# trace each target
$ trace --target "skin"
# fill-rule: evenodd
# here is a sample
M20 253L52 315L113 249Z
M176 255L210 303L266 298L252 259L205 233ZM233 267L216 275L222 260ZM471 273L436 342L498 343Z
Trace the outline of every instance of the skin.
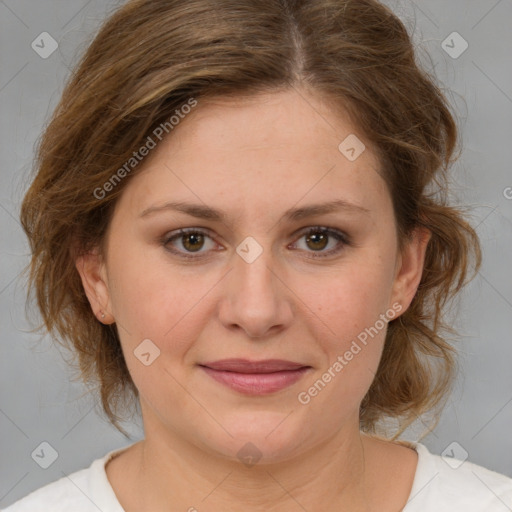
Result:
M251 511L343 510L350 511L398 511L407 503L418 456L411 448L362 434L359 429L359 406L373 379L383 350L385 327L305 406L298 401L298 393L309 389L350 346L353 340L395 304L406 311L420 282L429 232L417 231L400 254L391 197L370 146L352 163L337 148L350 133L365 141L352 122L312 93L295 89L242 99L226 98L202 101L146 159L140 172L131 178L117 204L107 233L105 254L95 250L75 261L92 308L102 322L117 324L125 359L140 396L145 438L109 462L106 473L123 507L129 512L170 510ZM309 373L292 386L266 396L245 396L211 379L197 364L232 357L254 360L280 358L311 366ZM294 221L280 220L286 209L341 199L368 209L368 213L340 211ZM194 218L181 212L162 210L139 217L144 210L173 201L186 201L225 210L225 222ZM324 225L349 234L351 244L339 244L331 234L326 244L308 242L304 228ZM254 237L264 252L249 264L235 250L247 236ZM147 367L133 353L143 339L151 339L161 354ZM163 238L181 228L201 228L208 232L203 245L184 236L166 244ZM258 448L262 459L248 468L236 454L249 441ZM192 262L169 251L169 247L187 255L187 248L199 248L200 257ZM341 252L324 257L313 257L337 247Z

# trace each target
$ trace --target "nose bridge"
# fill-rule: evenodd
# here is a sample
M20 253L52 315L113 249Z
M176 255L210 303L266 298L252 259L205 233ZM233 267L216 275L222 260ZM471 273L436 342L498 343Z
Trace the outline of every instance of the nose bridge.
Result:
M276 267L271 248L262 241L261 243L252 237L247 237L237 246L228 288L221 312L221 319L227 325L235 324L242 328L251 336L261 337L272 327L284 325L290 318L291 312L285 288L277 276Z
M234 267L237 293L242 294L238 299L253 307L252 302L257 303L263 299L267 302L260 304L260 309L267 307L269 310L276 299L276 293L279 293L275 285L275 276L271 270L274 265L272 251L269 245L263 240L257 241L253 236L248 236L236 247L235 268Z
M254 292L267 294L273 290L274 286L273 280L274 276L270 269L273 267L273 261L272 250L268 245L264 246L253 237L248 237L239 244L236 250L238 258L235 258L235 271L238 279Z

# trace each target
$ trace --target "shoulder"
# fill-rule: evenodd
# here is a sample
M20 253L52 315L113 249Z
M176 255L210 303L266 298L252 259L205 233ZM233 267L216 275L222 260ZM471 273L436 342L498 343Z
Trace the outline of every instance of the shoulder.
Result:
M87 484L89 477L90 468L77 472L46 485L34 491L5 509L4 512L42 512L51 508L54 512L58 512L71 509L80 512L89 510L86 496L79 490L84 487L87 488Z
M501 512L512 509L512 479L506 476L470 462L432 454L425 445L418 443L410 443L418 453L418 463L412 489L406 506L403 512L424 512L428 511L443 512L455 512L459 511L470 512Z
M55 512L96 512L100 510L115 512L124 512L115 495L106 475L105 466L108 461L126 448L108 452L103 458L94 460L89 468L80 470L69 475L65 476L34 491L3 510L3 512L46 512L50 511Z

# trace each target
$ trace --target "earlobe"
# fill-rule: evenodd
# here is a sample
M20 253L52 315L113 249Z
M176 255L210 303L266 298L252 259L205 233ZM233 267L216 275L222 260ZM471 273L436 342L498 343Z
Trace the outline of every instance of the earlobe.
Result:
M94 250L78 256L75 261L75 265L80 275L83 287L92 309L99 321L105 324L112 324L115 320L111 311L111 305L109 289L104 262L98 250Z
M431 231L426 228L418 227L413 232L409 241L407 241L402 251L398 256L391 303L400 303L402 307L402 313L406 311L410 305L421 281L428 243L432 235Z

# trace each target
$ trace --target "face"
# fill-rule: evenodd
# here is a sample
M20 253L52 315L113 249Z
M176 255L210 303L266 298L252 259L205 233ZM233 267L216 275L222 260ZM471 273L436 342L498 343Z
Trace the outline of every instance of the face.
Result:
M201 102L150 154L139 173L131 178L118 202L108 232L104 257L91 254L76 261L94 312L106 311L105 321L116 322L128 368L140 394L146 436L164 432L214 454L234 459L242 446L251 441L267 461L286 460L332 437L342 426L358 429L359 406L375 375L385 339L387 322L405 312L419 283L427 239L418 236L399 254L392 202L377 161L368 146L354 161L361 148L338 147L351 134L366 140L348 120L312 94L295 90L253 97L249 100L218 99ZM295 363L300 370L279 366L213 368L215 362L234 358L248 361L279 360ZM336 202L332 210L308 209L312 205L324 206ZM180 211L170 203L181 203Z

